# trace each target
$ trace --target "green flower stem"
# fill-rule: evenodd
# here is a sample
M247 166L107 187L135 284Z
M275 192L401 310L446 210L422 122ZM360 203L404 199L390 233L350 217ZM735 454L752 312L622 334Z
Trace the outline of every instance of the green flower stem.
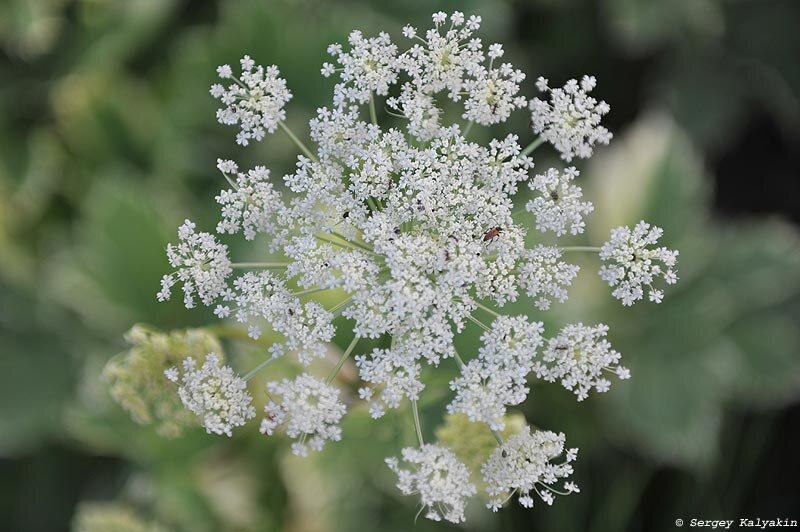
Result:
M261 370L269 365L277 359L276 357L270 357L258 365L246 374L243 378L244 381L248 381L254 377Z
M279 269L288 267L291 264L288 262L243 262L239 263L231 263L231 267L235 269Z
M468 122L464 128L462 135L466 138L469 133L471 130L475 122L471 121L469 122Z
M460 369L462 369L466 366L463 360L455 348L454 349L454 358L456 361Z
M320 235L318 234L314 236L318 239L340 247L347 249L356 249L373 253L372 251L363 247L359 247L356 243L346 240L342 241L335 239L331 238L327 235Z
M485 331L488 332L491 330L489 327L471 315L467 315L466 317L475 324L477 325Z
M552 492L562 496L567 496L571 493L568 492L562 491L552 487L553 486L545 485L544 484L544 488Z
M420 422L417 401L413 399L411 401L415 429L418 441L420 447L422 447L424 444Z
M283 121L277 122L281 128L306 156L314 162L318 162L317 157L313 153L292 131Z
M231 178L228 174L223 172L223 175L225 179L228 183L233 189L234 190L238 190L238 186L237 185Z
M487 425L487 426L491 432L498 444L499 445L503 445L504 441L498 432L493 429Z
M499 317L502 315L497 312L486 306L476 301L475 300L475 305L476 303L477 307L486 312L494 316L495 317Z
M339 238L368 252L374 253L374 249L363 243L353 240L349 240L343 235L337 232L331 232L332 235Z
M415 35L414 38L427 46L429 46L429 45L428 41L422 38L417 35Z
M356 249L354 246L340 242L340 241L329 238L325 235L320 235L318 234L314 236L319 240L341 247L347 249Z
M330 384L337 375L344 363L350 356L356 345L360 339L360 336L355 336L341 357L338 362L329 375L326 380L326 384Z
M328 309L328 312L332 313L336 313L337 312L348 305L352 300L354 298L351 296L337 304L332 307L333 308Z
M569 247L560 247L559 250L567 252L573 251L580 252L598 252L602 249L600 247L586 246L573 246Z
M528 155L536 149L545 142L544 138L538 137L522 150L521 155Z
M312 289L300 290L302 291L293 292L292 295L297 296L311 294L327 290L330 290L330 288L310 288Z
M369 107L370 117L372 124L378 125L375 103L374 98L374 94L370 94Z
M403 114L401 114L394 112L386 106L384 106L384 112L392 116L403 119L407 119L407 117Z

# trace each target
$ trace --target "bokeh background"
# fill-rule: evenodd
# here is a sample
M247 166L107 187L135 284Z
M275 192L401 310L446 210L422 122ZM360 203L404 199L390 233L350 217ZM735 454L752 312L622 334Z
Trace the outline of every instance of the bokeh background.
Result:
M586 530L598 532L675 530L675 518L800 517L800 405L800 78L800 4L795 0L509 0L505 1L141 0L3 0L0 4L0 530L17 531L391 531L448 529L415 517L415 501L398 495L381 459L413 441L408 410L400 410L376 424L358 410L345 422L345 441L306 461L291 457L286 441L261 437L252 424L232 440L211 438L198 429L172 441L134 423L111 399L99 373L111 357L129 348L122 336L135 322L146 322L166 330L212 323L209 314L155 301L154 294L166 265L162 249L185 216L210 229L217 214L213 196L223 185L213 165L217 157L234 158L244 166L266 162L277 176L293 167L294 147L279 134L245 150L235 145L232 131L214 123L215 104L207 92L217 66L249 53L260 63L278 63L296 97L288 107L291 126L302 133L314 109L329 102L332 82L317 75L329 42L343 41L351 28L398 34L406 21L425 28L431 11L457 9L482 15L484 40L504 42L508 58L530 75L525 93L533 95L532 79L543 74L555 83L590 72L599 78L598 95L612 104L608 124L616 140L580 166L588 196L597 204L586 240L601 242L610 227L646 219L665 228L668 244L681 250L681 281L662 304L622 309L591 274L581 276L570 301L549 320L605 321L634 378L578 405L569 391L538 385L522 411L538 425L563 431L581 451L575 478L583 492L529 512L515 505L495 516L475 505L464 528L474 530ZM430 396L422 406L425 431L432 439L446 398L445 375L429 385ZM239 367L251 367L259 348L225 341L228 354ZM534 154L542 167L558 162L545 146ZM525 135L524 112L509 125Z

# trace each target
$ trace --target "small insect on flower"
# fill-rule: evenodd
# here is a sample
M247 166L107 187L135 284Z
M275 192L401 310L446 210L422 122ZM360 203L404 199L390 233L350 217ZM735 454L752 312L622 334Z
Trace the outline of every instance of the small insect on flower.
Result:
M503 231L503 228L499 226L494 226L484 233L483 240L485 242L491 243L500 236Z

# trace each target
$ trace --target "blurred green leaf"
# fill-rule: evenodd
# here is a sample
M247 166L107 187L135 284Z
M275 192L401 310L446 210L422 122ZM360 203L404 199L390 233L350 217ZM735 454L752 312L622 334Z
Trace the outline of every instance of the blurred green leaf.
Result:
M641 54L649 52L655 47L662 46L670 42L693 37L717 37L724 31L725 23L720 0L673 0L662 2L643 2L639 0L604 0L603 10L613 31L614 37L619 40L627 52Z
M106 176L105 180L98 182L86 199L84 219L76 229L74 245L58 254L51 262L51 290L65 306L72 308L86 319L88 325L103 331L115 331L115 335L125 330L132 322L149 321L168 327L179 325L187 315L179 300L159 305L154 294L167 267L164 250L170 237L165 221L157 210L158 198L150 197L145 188L111 176ZM204 314L199 312L192 315L195 320L203 318Z
M593 228L635 223L642 218L666 229L665 243L680 250L679 275L683 278L658 307L641 303L627 310L605 296L606 303L588 314L587 319L609 323L613 342L619 348L634 378L619 385L609 397L612 407L606 414L616 427L618 440L660 460L683 466L706 467L715 459L722 416L728 405L763 406L793 400L800 394L800 361L797 329L784 316L789 308L797 310L800 292L800 241L796 232L785 225L771 222L743 224L722 223L709 215L702 168L689 143L673 122L653 115L631 128L615 146L593 161L589 188L597 193L597 218L603 221ZM597 242L606 237L596 230L592 236ZM596 279L592 293L599 293L601 282Z
M32 451L46 440L58 434L61 428L60 415L64 403L71 393L76 371L76 365L58 336L47 330L47 321L42 321L49 313L49 318L63 320L65 316L41 308L41 304L19 289L0 284L0 381L0 455L5 457Z

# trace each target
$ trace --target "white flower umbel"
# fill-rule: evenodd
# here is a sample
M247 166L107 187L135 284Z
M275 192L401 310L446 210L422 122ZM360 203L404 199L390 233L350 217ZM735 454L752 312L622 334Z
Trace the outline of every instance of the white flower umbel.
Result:
M471 15L467 20L462 12L454 12L450 17L450 24L446 26L447 15L441 12L433 15L434 28L428 30L420 44L416 44L400 56L401 67L412 77L412 82L418 89L427 94L433 94L446 90L453 101L459 101L464 88L465 78L479 69L485 58L480 40L472 37L473 33L480 27L481 17ZM406 37L416 38L415 34L405 33Z
M187 409L197 415L208 433L231 436L233 428L243 425L256 414L251 397L247 390L246 382L241 378L228 366L222 365L219 356L210 352L201 367L197 368L197 363L193 357L189 357L184 360L182 370L174 367L165 371L166 378L179 385L178 392L182 402Z
M226 304L218 306L215 312L218 316L224 317L232 314L237 321L248 325L250 336L256 339L261 335L260 319L268 322L274 331L284 335L286 342L273 344L270 351L275 358L289 352L296 352L299 360L304 365L309 365L314 358L323 358L335 331L332 323L333 315L316 302L312 301L303 303L286 288L283 281L276 275L268 271L262 271L257 273L247 272L233 281L233 290L227 290L224 295Z
M361 379L366 382L382 388L380 394L373 399L373 393L372 388L365 388L361 395L372 400L370 404L370 413L374 419L384 415L386 408L397 408L405 397L412 400L417 400L424 387L420 379L421 366L413 355L398 349L375 349L369 356L363 355L357 356L355 360Z
M529 391L526 378L533 367L534 359L538 348L542 342L541 334L544 328L541 323L529 323L525 316L500 316L493 322L491 330L482 335L481 340L483 344L479 351L478 357L465 365L462 369L462 374L451 382L449 387L457 393L447 408L449 413L463 413L472 421L481 421L487 423L492 430L503 430L505 426L503 419L507 406L520 404L526 399Z
M397 81L398 73L397 46L391 42L389 35L383 31L373 38L364 38L361 31L355 30L349 35L348 42L351 48L345 52L340 44L331 44L328 48L328 53L333 56L340 65L339 69L328 63L324 64L321 73L327 77L339 70L342 82L336 85L334 100L337 105L343 105L349 102L367 104L373 93L384 96L388 93L389 87Z
M561 172L555 169L550 169L544 174L538 175L529 183L529 187L539 194L526 204L526 210L534 214L536 221L536 227L540 232L553 231L558 237L570 232L573 236L582 233L585 227L584 217L593 211L593 205L587 201L582 201L583 194L580 188L571 182L580 174L573 166Z
M549 310L553 300L563 303L569 298L567 289L579 272L579 266L561 261L562 251L556 247L538 245L526 252L520 268L520 283L526 290L529 297L534 298L536 307L543 311Z
M479 67L474 74L474 78L467 79L464 84L464 90L469 94L464 104L465 111L462 117L467 120L483 125L489 125L504 122L515 109L524 107L527 103L526 97L518 96L519 85L525 78L525 74L508 63L504 63L498 68L488 67ZM498 56L490 53L492 61Z
M427 444L417 448L410 447L402 449L402 458L411 468L403 469L396 457L387 458L386 462L390 469L398 475L397 487L405 495L419 495L422 508L427 509L426 518L437 521L443 519L455 523L459 523L465 520L464 511L468 498L476 493L476 487L471 483L469 472L466 466L458 460L453 452L441 446Z
M233 75L232 69L227 65L220 66L217 71L221 79L230 79L234 81L227 88L220 84L214 84L209 92L225 106L217 111L217 118L220 123L227 125L240 125L240 131L237 137L237 143L247 146L251 140L261 141L266 133L273 133L280 122L285 119L284 107L293 96L287 88L285 80L279 77L279 69L273 65L266 68L260 66L256 67L254 61L246 54L240 62L242 72L239 78Z
M542 169L533 174L533 151L548 141L566 159L590 157L595 146L610 141L611 135L600 123L609 106L589 96L596 82L589 76L552 91L542 77L537 85L549 97L531 102L533 135L471 130L504 123L526 100L525 74L506 61L501 44L485 45L477 35L481 17L435 12L430 29L403 28L402 48L385 31L371 37L354 30L345 45L331 44L332 60L321 68L324 76L337 76L330 100L309 120L309 145L287 127L283 110L291 95L275 67L260 68L245 56L240 80L224 65L217 72L232 85L215 85L211 93L223 102L219 120L237 127L242 145L280 127L300 151L293 169L278 183L264 166L241 172L233 161L218 161L228 185L216 198L222 209L217 231L249 241L248 262L230 262L227 247L189 222L180 229L180 243L167 249L174 271L164 277L158 299L167 299L175 283L182 283L187 307L197 299L213 308L217 317L238 322L255 339L266 329L275 334L267 360L247 373L247 379L281 356L307 366L323 364L334 336L354 338L324 383L309 375L270 384L271 402L261 429L270 434L283 424L301 454L340 437L339 421L345 410L330 384L352 354L360 381L352 386L375 418L412 402L420 449L403 451L411 471L390 460L404 492L419 492L430 517L462 521L465 498L473 492L467 473L448 450L423 444L417 407L427 386L434 386L439 365L458 365L462 372L449 384L454 394L447 410L491 428L497 441L515 431L503 430L509 409L526 401L530 373L562 383L582 398L592 389L608 387L600 372L615 370L621 378L627 376L605 339L605 329L574 326L543 346L542 324L527 316L508 316L506 304L519 301L519 307L547 311L553 301L564 302L578 270L570 254L601 251L602 275L625 305L634 302L647 288L653 301L663 297L653 280L675 281L675 252L653 246L661 232L642 224L633 230L617 229L603 249L590 245L562 245L560 238L583 236L592 208L576 183L577 169ZM567 476L570 466L549 463L563 446L563 438L550 433L527 433L499 448L485 467L495 508L512 491L528 506L536 489L545 501L552 499L552 480ZM483 332L477 354L463 363L454 346L477 328ZM527 181L533 193L527 208L518 190ZM362 338L373 345L356 352ZM513 450L516 462L501 461Z
M525 78L525 73L506 62L495 67L495 61L503 55L502 45L493 43L485 54L481 41L471 36L480 27L481 19L475 15L466 19L461 12L451 14L449 27L442 33L447 16L442 13L433 14L434 27L426 32L425 39L418 37L415 29L408 27L404 30L405 37L423 42L413 46L399 57L399 65L411 76L412 81L404 86L401 99L390 99L388 103L412 121L410 130L427 134L436 124L439 112L433 99L424 97L446 91L451 101L460 101L465 96L463 118L470 122L486 125L504 122L514 110L525 106L528 100L519 94L520 84Z
M241 230L246 240L253 240L257 233L279 235L278 226L285 217L285 209L280 193L275 190L269 181L270 171L263 166L257 166L246 173L240 173L234 161L218 160L218 167L233 188L220 192L216 199L221 206L221 220L217 226L217 233L235 234ZM270 243L274 247L282 243L279 238Z
M262 420L260 429L263 434L272 435L278 426L285 425L286 435L297 440L292 445L293 454L306 457L308 450L320 451L327 440L338 441L342 438L339 423L346 411L344 404L339 400L339 390L333 386L315 378L308 374L301 374L293 380L285 379L268 383L267 390L271 397L278 395L282 397L279 404L271 400L265 407L266 417Z
M599 392L608 392L611 382L602 376L604 371L616 375L622 380L631 377L628 369L618 364L621 357L620 353L614 350L606 338L608 327L602 324L592 327L585 326L579 323L565 326L558 336L549 340L548 344L535 368L538 377L550 382L560 381L565 388L574 392L580 401L587 399L589 391L593 388Z
M387 106L399 113L409 121L408 126L408 132L420 141L429 141L439 135L442 129L440 123L441 110L437 107L435 99L430 95L419 90L410 83L403 84L399 97L391 97L386 100Z
M562 463L555 463L551 461L564 454L565 435L547 431L532 431L529 426L522 432L513 436L494 451L481 470L489 499L488 507L494 511L498 510L505 502L516 494L521 505L531 509L536 495L549 505L553 504L555 494L564 494L578 491L577 486L570 482L565 485L565 492L560 491L555 484L571 475L573 471L571 463L577 457L577 449L570 449Z
M632 230L627 227L619 227L611 230L611 239L603 245L600 251L600 258L608 263L601 267L599 276L614 288L612 295L621 301L623 305L629 306L642 298L647 288L650 301L660 303L663 298L663 290L654 287L653 283L660 277L667 284L675 284L678 279L675 268L677 263L678 252L664 247L654 247L663 233L662 229L641 221Z
M170 299L172 286L179 281L183 284L184 303L187 308L194 307L196 295L204 305L211 305L227 287L226 280L232 271L227 247L210 234L204 232L196 233L194 223L186 219L178 231L179 244L168 244L166 249L169 263L177 271L163 276L161 282L162 289L156 294L159 301Z
M550 102L535 98L530 101L531 123L533 131L555 147L565 161L571 161L574 157L588 158L592 155L594 144L608 144L613 135L600 124L602 117L609 112L610 108L606 102L597 100L588 95L596 86L596 79L592 76L584 76L580 83L574 79L568 81L563 88L551 89L548 85L548 80L542 77L537 80L536 86L541 92L550 92Z

